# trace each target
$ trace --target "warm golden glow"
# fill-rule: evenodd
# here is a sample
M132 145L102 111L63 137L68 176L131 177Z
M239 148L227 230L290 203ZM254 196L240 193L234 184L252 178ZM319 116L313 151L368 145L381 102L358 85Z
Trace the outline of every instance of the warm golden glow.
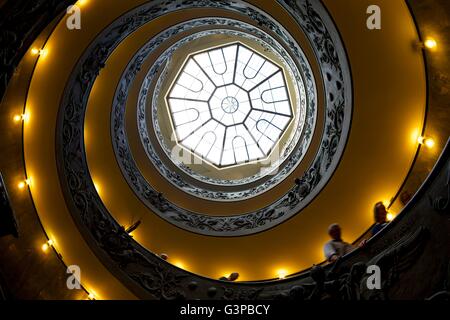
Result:
M386 216L387 221L392 221L395 217L395 215L391 213L388 213Z
M47 54L48 53L47 50L43 49L33 48L31 50L32 55L38 55L42 57L45 57Z
M13 117L13 118L15 122L26 121L29 119L29 115L27 114L18 114Z
M425 145L429 148L430 148L434 147L435 143L433 139L426 139L425 141Z
M180 261L176 261L172 264L175 266L182 269L186 269L184 263Z
M47 252L49 248L53 246L54 245L54 241L50 239L46 242L46 243L42 245L41 249L43 250L41 251Z
M429 49L433 50L437 48L437 44L436 40L432 38L428 38L424 43L425 47L428 49Z
M95 295L92 291L90 294L89 292L88 299L91 300L96 300Z
M45 244L43 244L41 248L43 250L41 251L47 252L49 248L49 246L46 242Z
M78 0L76 3L77 6L82 6L88 3L90 1L88 0Z
M46 57L48 53L48 51L44 49L41 49L39 54L40 54L41 57Z
M25 180L18 183L18 187L19 189L23 189L27 186L31 185L31 178L29 178Z
M287 270L283 269L279 269L278 271L277 269L277 277L280 279L285 279L288 274Z
M99 195L101 194L101 188L100 184L96 181L93 181L94 185L94 186L96 190Z

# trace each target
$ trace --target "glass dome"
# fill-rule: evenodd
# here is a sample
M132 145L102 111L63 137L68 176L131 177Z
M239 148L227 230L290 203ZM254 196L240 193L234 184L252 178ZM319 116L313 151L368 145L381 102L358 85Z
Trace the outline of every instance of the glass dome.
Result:
M293 113L283 70L273 62L242 44L236 43L197 53L188 58L169 92L167 100L177 143L211 164L219 168L260 160L268 156L293 119Z

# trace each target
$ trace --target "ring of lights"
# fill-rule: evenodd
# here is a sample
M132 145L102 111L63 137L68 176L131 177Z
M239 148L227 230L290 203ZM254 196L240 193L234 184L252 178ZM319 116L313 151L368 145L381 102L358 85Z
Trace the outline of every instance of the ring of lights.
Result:
M113 95L122 73L142 44L169 25L202 16L220 15L217 10L194 10L169 12L157 21L144 25L135 32L126 29L125 24L115 23L114 28L129 33L120 44L114 43L115 34L111 32L91 59L80 62L84 68L78 75L85 75L70 83L66 83L79 58L88 56L86 48L110 21L127 19L129 23L155 11L140 10L139 14L119 16L125 11L121 7L102 20L94 14L105 11L106 3L96 2L85 11L86 17L93 16L95 23L84 30L95 31L83 36L83 42L76 46L61 46L61 39L71 36L65 44L76 43L76 37L61 24L45 47L48 57L37 57L37 67L33 77L26 112L32 114L31 121L24 126L27 177L32 177L35 182L30 188L39 216L50 239L56 239L56 250L65 256L65 261L71 264L80 262L85 274L85 287L97 290L104 286L106 291L117 292L106 281L92 282L88 276L98 279L98 273L87 268L85 262L94 262L98 270L99 260L122 282L141 295L139 285L154 293L156 297L177 297L168 287L188 293L187 281L182 280L188 273L171 265L215 279L236 270L243 281L267 279L278 275L281 268L289 274L307 267L321 258L321 239L313 238L318 231L325 230L327 222L336 218L334 213L353 211L347 209L355 205L346 199L340 199L346 204L339 208L332 195L340 194L340 186L353 183L348 180L358 164L361 169L366 162L363 155L358 154L352 137L346 156L332 180L313 204L289 221L263 233L231 239L204 236L188 232L168 223L146 207L134 194L124 178L116 161L110 134ZM246 204L256 207L271 202L293 184L293 177L302 175L297 172L271 192L247 201L220 204L195 198L172 186L147 164L142 165L147 159L136 127L137 101L140 86L150 66L147 61L143 66L129 92L126 117L132 155L151 183L174 203L184 205L192 211L210 214L228 214L228 208L234 210L232 214L240 213ZM89 177L78 176L81 167L72 166L75 172L71 179L63 179L61 167L55 172L53 157L63 146L58 139L55 147L45 158L38 146L53 142L55 137L71 139L73 135L83 135L78 126L69 127L65 132L46 129L48 124L54 123L56 114L63 98L62 91L67 84L66 93L74 82L80 84L76 89L89 95L84 127L84 143L86 162L98 193L91 191ZM295 28L294 19L287 17L291 12L270 10L272 4L280 9L282 5L271 2L266 8L266 12L271 12L291 30L312 62L314 55L305 35ZM195 297L206 295L207 286L213 285L227 290L235 285L208 280L191 274L188 278L193 279L200 284L195 292ZM70 120L83 117L82 104L74 94L64 100L74 111ZM319 105L324 106L323 82L316 64L312 63L315 77L318 81ZM138 230L132 234L134 241L118 226L128 226L138 218L142 222ZM360 147L368 144L360 125L362 121L357 121L353 136L360 139ZM379 100L362 97L358 103L368 102L376 113ZM364 69L357 62L353 67L359 85ZM168 253L170 264L154 257L151 253ZM68 158L84 156L82 148L63 155ZM59 75L58 68L62 59L71 66ZM54 194L61 183L66 186L65 200L62 193ZM86 258L78 247L85 244L83 249L94 256ZM363 212L370 199L359 206L355 212ZM78 189L80 193L71 195L66 191L70 188ZM340 13L335 17L338 24L346 19ZM354 46L349 42L350 56L353 60ZM45 85L54 86L52 92L46 93ZM149 60L155 60L162 50L158 50ZM351 197L356 195L350 190L341 190ZM292 250L300 253L291 262ZM284 281L275 281L273 285L280 288ZM393 81L388 82L383 88L389 90ZM187 33L174 36L176 42ZM361 86L354 87L359 98ZM69 236L72 228L78 238ZM307 11L308 3L301 3L302 7ZM90 93L89 81L95 81ZM45 180L48 188L40 188ZM365 51L366 56L372 55L369 49ZM375 148L377 139L370 140ZM59 166L63 157L58 154ZM173 278L181 280L173 285ZM166 2L157 2L166 8ZM330 12L336 13L330 3ZM91 80L101 71L97 80ZM384 109L390 110L394 102ZM135 1L125 9L135 6ZM377 194L372 187L370 194ZM347 39L345 28L342 35ZM81 233L85 238L85 243L80 237ZM365 174L354 174L361 178ZM265 295L267 285L263 284Z

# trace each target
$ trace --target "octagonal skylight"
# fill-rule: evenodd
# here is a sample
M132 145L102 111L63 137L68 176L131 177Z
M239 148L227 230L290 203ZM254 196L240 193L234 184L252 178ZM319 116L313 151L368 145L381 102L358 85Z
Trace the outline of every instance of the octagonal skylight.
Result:
M191 55L184 64L177 78L169 90L167 101L177 143L219 168L229 167L238 164L251 162L266 158L284 133L293 117L292 108L283 70L269 59L240 43L234 43Z

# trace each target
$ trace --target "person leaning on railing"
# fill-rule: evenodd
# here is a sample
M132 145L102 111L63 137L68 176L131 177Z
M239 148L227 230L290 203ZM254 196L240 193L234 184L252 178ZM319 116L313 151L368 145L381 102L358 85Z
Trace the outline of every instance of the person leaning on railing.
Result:
M324 254L328 262L334 262L341 257L354 250L355 248L354 246L348 243L343 241L341 237L341 228L338 223L331 224L328 229L328 233L332 239L324 245Z
M332 239L324 245L324 254L328 262L334 262L341 257L354 250L356 247L346 242L341 239L341 230L340 225L336 223L329 226L328 231L329 234ZM388 212L385 206L382 202L377 202L374 206L374 215L375 223L371 230L371 238L375 235L380 231L388 224L387 217ZM367 239L365 239L360 242L359 247L363 247L366 245Z
M377 202L374 206L374 215L375 223L371 231L372 236L376 235L379 231L380 231L389 223L387 220L387 215L388 213L385 206L382 202Z
M373 210L375 223L370 231L370 237L374 236L384 228L390 222L387 220L387 216L388 212L384 204L380 201L375 204ZM360 242L359 247L364 247L369 239L365 239Z

